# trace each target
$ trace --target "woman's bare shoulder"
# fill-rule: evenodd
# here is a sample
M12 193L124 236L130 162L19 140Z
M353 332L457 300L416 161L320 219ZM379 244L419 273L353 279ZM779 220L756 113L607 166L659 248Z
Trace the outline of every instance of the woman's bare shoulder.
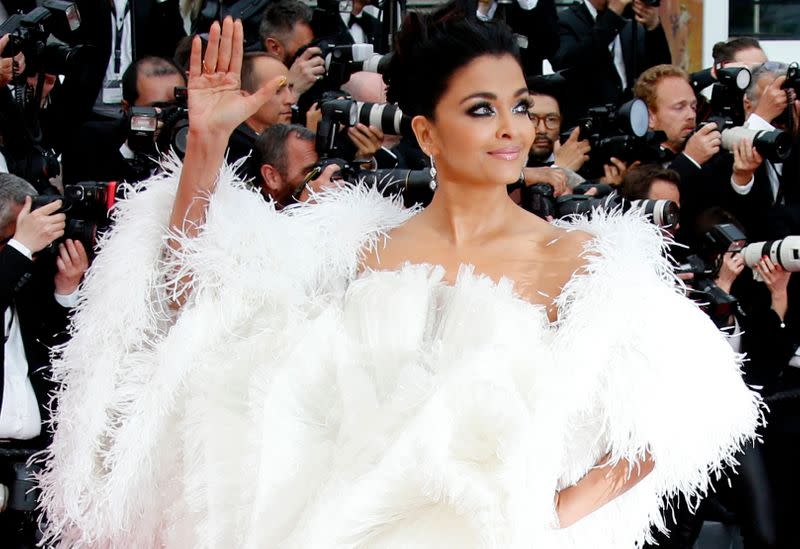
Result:
M378 238L373 245L362 250L362 258L359 268L359 273L368 270L393 270L398 268L404 263L411 259L414 245L421 237L421 232L414 217L404 223L395 227Z

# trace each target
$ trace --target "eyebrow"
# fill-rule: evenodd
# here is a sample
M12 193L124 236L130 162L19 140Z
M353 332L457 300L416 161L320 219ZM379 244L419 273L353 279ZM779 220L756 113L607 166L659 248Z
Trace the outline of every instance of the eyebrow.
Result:
M480 98L482 99L497 100L498 96L490 92L478 92L468 96L463 99L460 103L461 104L472 99ZM529 90L526 88L521 88L514 93L514 97L517 97L521 95L528 94Z

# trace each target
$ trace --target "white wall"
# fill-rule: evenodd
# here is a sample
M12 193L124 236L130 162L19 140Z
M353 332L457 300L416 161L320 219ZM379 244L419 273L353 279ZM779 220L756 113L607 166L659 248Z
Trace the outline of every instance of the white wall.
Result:
M728 0L704 0L703 41L703 67L710 67L713 61L711 54L713 46L716 42L728 39L729 4ZM769 59L777 61L789 62L796 61L800 62L800 41L774 40L760 40L762 45Z

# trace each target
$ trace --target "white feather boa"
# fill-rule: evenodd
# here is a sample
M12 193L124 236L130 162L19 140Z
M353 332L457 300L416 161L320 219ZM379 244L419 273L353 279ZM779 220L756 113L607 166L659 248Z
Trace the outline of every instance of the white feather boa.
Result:
M317 204L280 212L241 186L228 166L223 169L200 237L181 239L180 253L166 252L169 219L180 167L172 163L147 189L117 206L115 230L106 238L84 284L70 340L53 365L59 389L53 445L45 454L41 504L50 521L48 540L63 547L588 547L633 547L645 540L650 523L658 524L662 494L704 492L709 478L754 431L761 418L757 397L741 383L738 358L705 316L676 290L658 231L635 214L601 216L572 225L593 234L586 274L572 278L559 299L559 325L549 326L543 310L517 299L509 280L496 284L464 267L454 287L444 285L440 268L420 265L355 277L361 251L414 213L368 189L350 187L321 195ZM574 483L609 449L614 460L654 454L657 469L631 491L568 529L552 530L554 489ZM165 282L191 271L190 299L176 319L165 303L173 289Z

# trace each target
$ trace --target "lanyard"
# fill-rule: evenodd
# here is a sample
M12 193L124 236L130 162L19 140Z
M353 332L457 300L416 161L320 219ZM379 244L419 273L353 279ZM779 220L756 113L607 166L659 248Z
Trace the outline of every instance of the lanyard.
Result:
M121 18L117 17L116 8L114 0L110 0L111 6L112 16L114 20L115 39L114 56L114 71L115 75L119 76L121 70L122 54L122 33L125 20L130 11L130 2L126 2L124 10Z

